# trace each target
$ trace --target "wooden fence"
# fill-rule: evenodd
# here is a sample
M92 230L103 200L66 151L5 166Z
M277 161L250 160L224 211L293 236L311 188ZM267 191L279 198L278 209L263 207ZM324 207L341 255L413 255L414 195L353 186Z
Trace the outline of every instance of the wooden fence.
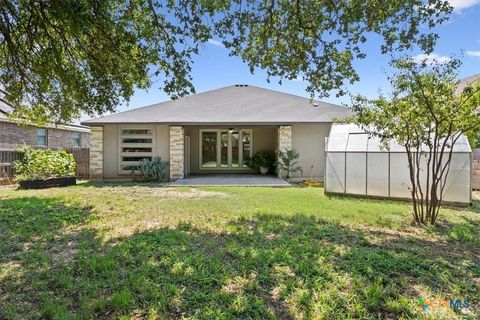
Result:
M65 148L65 151L72 154L75 160L76 164L76 176L79 178L88 178L89 176L89 167L90 149L88 148Z
M14 150L0 150L0 184L10 184L13 179L15 175L13 165L14 161L20 158L20 154ZM72 154L75 160L76 166L76 176L79 178L89 178L89 160L90 148L64 148L64 150Z
M480 148L476 148L478 149L473 149L473 159L479 161L480 161Z
M473 169L472 182L472 189L476 190L480 190L480 148L478 148L473 150L473 166L472 171Z
M13 183L11 182L14 176L14 172L13 163L15 160L19 159L19 153L18 153L13 150L0 150L0 184L9 184Z

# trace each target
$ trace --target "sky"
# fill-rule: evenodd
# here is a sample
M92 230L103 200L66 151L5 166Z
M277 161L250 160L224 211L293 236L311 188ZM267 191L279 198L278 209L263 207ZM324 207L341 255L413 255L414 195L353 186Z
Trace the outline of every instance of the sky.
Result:
M305 91L307 84L301 80L283 80L280 86L274 78L269 84L266 80L266 73L261 70L256 71L252 76L248 67L239 57L229 57L228 52L218 40L212 39L202 46L199 54L195 57L192 71L193 83L197 93L236 84L248 84L302 96L309 97L309 93ZM455 9L449 21L435 29L439 36L436 48L429 58L435 58L438 62L446 61L452 55L460 58L463 64L459 72L460 78L466 77L480 73L480 0L450 0L451 4ZM365 46L366 59L355 61L354 65L360 77L360 81L347 88L351 94L361 94L368 97L375 97L379 90L388 92L387 78L389 57L381 54L379 48L381 41L374 39ZM149 90L136 90L128 105L119 106L118 111L123 111L170 100L169 96L160 89L161 81L153 78L154 82ZM333 93L330 97L322 98L323 101L339 104L348 104L350 98L345 96L338 98ZM423 58L417 51L410 54L419 59Z

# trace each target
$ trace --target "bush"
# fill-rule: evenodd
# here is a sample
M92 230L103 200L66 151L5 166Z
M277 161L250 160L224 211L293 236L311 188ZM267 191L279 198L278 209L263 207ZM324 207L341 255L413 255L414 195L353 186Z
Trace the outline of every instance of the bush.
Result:
M245 164L252 169L257 169L261 167L269 168L272 167L275 161L274 156L273 154L266 152L257 152L253 157L246 160L245 159Z
M14 162L14 167L16 172L15 181L36 180L44 180L49 178L60 177L75 176L75 161L72 155L64 151L53 151L50 149L31 149L30 147L24 146L15 150L21 154L20 159Z
M140 179L144 181L153 181L160 182L165 180L165 178L169 162L163 160L159 157L155 157L151 160L147 159L148 158L142 159L139 163L138 168L140 175ZM132 171L132 175L136 172Z
M300 156L295 149L286 149L278 151L278 169L283 175L285 179L290 179L292 173L299 171L303 174L303 170L298 164L297 160Z

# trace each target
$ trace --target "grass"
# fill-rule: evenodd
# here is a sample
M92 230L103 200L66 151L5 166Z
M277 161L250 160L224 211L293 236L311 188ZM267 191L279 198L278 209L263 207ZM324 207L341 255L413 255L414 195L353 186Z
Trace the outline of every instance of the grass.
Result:
M480 203L465 209L443 209L438 227L420 228L410 225L409 205L404 203L324 196L321 188L248 188L234 187L200 188L164 188L155 185L111 184L85 184L74 187L34 191L0 189L0 319L88 319L92 318L149 319L180 318L211 319L239 318L392 319L454 319L475 318L480 313ZM469 301L469 308L457 309L439 306L423 311L417 306L420 298L427 300L461 299Z

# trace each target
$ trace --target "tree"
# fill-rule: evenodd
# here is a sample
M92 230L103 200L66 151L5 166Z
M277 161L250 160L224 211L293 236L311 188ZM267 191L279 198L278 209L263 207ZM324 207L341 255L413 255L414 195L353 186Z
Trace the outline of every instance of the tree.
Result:
M383 38L382 52L386 53L418 46L428 53L432 50L437 36L427 30L446 20L452 9L447 0L390 0L342 1L240 0L226 1L200 0L161 1L149 0L75 0L53 1L23 0L0 0L0 82L8 94L6 98L16 107L16 115L35 122L68 121L82 111L91 115L114 111L117 106L131 97L135 88L150 88L152 74L163 78L163 90L174 98L194 92L190 71L193 56L199 52L199 45L214 37L220 38L231 54L241 56L253 72L257 68L267 69L268 76L291 79L302 77L309 82L308 91L313 94L325 95L329 90L338 89L341 95L344 83L359 80L351 62L366 57L361 47L367 40L365 34L377 34Z
M2 0L0 7L0 82L8 93L6 99L16 107L16 115L40 123L55 121L64 122L79 116L81 111L91 115L115 111L116 107L133 95L135 87L148 88L151 84L150 76L162 74L164 81L164 90L175 98L193 91L190 74L192 56L198 52L198 44L206 41L211 37L210 29L205 26L202 19L214 5L196 6L193 1L153 1L131 0L127 1L109 0L66 0L62 1Z
M474 148L480 148L480 127L478 130L474 131L471 132L467 134L468 139L471 147Z
M369 133L380 138L384 146L392 139L404 146L407 154L411 187L410 191L413 204L413 217L416 222L422 224L435 224L442 202L453 153L453 147L460 137L480 130L480 85L474 84L466 87L462 92L457 92L456 71L460 64L459 60L454 59L444 64L427 64L427 60L417 65L412 59L395 60L393 64L397 71L390 79L392 90L391 96L381 95L378 99L371 100L361 97L355 97L353 105L358 123Z

